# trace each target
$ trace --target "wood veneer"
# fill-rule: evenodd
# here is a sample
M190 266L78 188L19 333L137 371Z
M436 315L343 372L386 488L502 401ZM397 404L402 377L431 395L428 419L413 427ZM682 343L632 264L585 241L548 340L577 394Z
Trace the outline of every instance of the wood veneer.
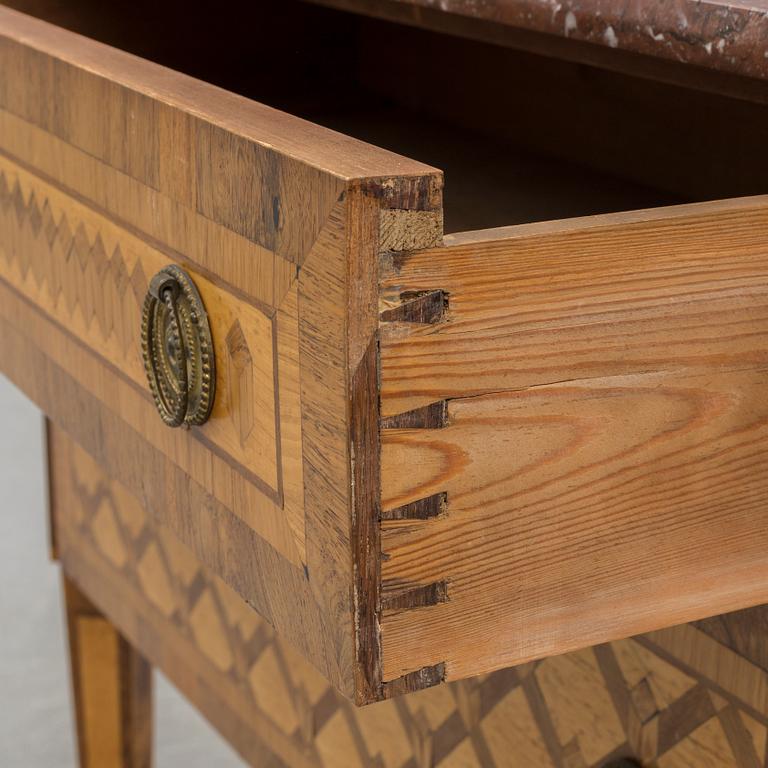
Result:
M0 11L0 365L126 492L311 662L332 685L362 704L515 664L766 601L766 493L766 199L760 196L452 234L444 238L441 172L7 9ZM489 107L471 94L450 103L403 72L431 72L425 60L442 45L423 33L395 63L375 65L391 28L348 21L327 10L295 4L319 25L303 29L299 61L286 62L283 77L272 77L281 38L270 37L253 72L230 74L246 94L264 92L312 117L398 147L430 146L437 159L458 157L459 205L448 209L451 222L496 223L659 203L760 187L762 131L742 132L740 111L697 146L713 149L708 169L690 177L691 159L646 164L659 136L624 158L615 142L603 165L616 164L612 178L591 155L569 164L511 150L518 134L489 119ZM139 308L151 274L170 261L190 271L209 309L217 355L218 399L211 422L198 430L169 431L156 415L138 363ZM726 101L685 100L670 114L679 92L669 88L635 134L695 108L690 121ZM623 79L597 79L571 67L568 76L604 110L621 102ZM159 35L131 35L109 13L93 24L95 35L151 50ZM310 92L291 93L331 33L341 46L312 76ZM169 46L157 55L226 78L225 71ZM385 93L392 112L350 110L362 93L369 106ZM552 113L535 109L518 121L527 136ZM564 70L544 66L529 89L539 93ZM515 174L524 167L552 171L536 187ZM719 171L740 136L750 139L727 173ZM625 125L661 90L633 98ZM477 116L478 128L467 136L459 113ZM477 64L487 67L499 59L486 47ZM267 14L268 29L281 30L279 14ZM40 1L39 13L57 15L56 7ZM484 173L501 156L498 174Z
M713 622L679 626L433 688L358 709L334 689L291 644L281 638L167 528L145 512L139 501L59 429L50 432L56 524L65 569L152 663L159 666L252 766L317 768L403 768L416 765L443 768L551 768L573 765L597 768L621 756L664 768L694 765L756 768L765 762L768 727L768 670L763 653L766 612L763 607L726 615Z
M152 761L153 731L152 682L150 666L137 650L127 642L115 627L65 575L63 583L69 640L70 659L79 759L82 768L101 768L108 765L117 768L150 768ZM61 499L63 504L71 502Z

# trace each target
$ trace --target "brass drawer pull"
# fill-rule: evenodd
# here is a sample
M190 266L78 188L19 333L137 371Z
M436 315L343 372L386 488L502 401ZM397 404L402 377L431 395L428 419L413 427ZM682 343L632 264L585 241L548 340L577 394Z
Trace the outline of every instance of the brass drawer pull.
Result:
M167 425L172 427L200 425L206 422L210 416L215 394L215 366L214 353L207 313L194 283L186 272L174 265L168 265L153 277L144 301L142 323L142 354L149 385L160 416Z

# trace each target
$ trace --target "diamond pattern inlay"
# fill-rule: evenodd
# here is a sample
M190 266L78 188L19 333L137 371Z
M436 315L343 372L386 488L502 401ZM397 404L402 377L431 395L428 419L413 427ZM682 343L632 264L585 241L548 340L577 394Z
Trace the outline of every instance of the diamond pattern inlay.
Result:
M80 502L66 505L64 525L70 527L102 557L104 565L122 576L147 604L147 611L156 610L175 632L194 641L201 670L207 665L223 684L233 685L246 705L293 741L307 765L319 768L447 768L451 766L497 768L598 767L617 757L632 756L647 766L683 767L756 768L766 759L768 701L758 710L738 697L745 683L751 691L768 682L768 672L740 656L742 672L726 662L734 653L691 625L686 628L694 645L685 662L661 648L677 629L617 642L430 689L359 709L333 690L298 653L277 638L268 626L222 581L208 572L171 533L154 525L131 495L104 478L95 487L86 480L99 470L87 455L75 448L79 470L72 473ZM98 535L97 515L108 497L121 507L111 536ZM710 676L725 665L734 669L734 679ZM115 547L130 553L121 566L110 550ZM155 605L159 587L174 607ZM131 536L122 528L122 519L131 520ZM139 519L144 522L140 536L134 530ZM149 551L154 565L144 568ZM711 653L722 655L722 665Z
M71 223L66 213L62 211L57 220L47 199L41 203L33 189L26 202L19 178L9 185L6 173L0 168L0 229L3 233L0 255L8 267L16 267L23 281L31 272L37 288L47 290L54 304L64 306L69 316L79 311L88 328L97 328L102 339L107 342L113 334L119 339L122 353L127 354L131 345L135 345L140 324L140 306L149 283L139 260L135 262L129 274L120 246L116 243L109 254L99 232L90 237L82 221ZM11 215L17 220L15 226L3 226L2 218Z

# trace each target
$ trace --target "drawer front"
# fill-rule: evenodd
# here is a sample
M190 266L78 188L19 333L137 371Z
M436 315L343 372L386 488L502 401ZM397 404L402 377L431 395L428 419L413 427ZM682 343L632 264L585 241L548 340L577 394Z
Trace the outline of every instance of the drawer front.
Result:
M81 379L92 392L96 392L144 434L160 442L165 436L164 424L144 409L148 387L141 354L142 307L150 279L168 263L190 264L181 256L143 238L86 204L4 156L0 158L0 230L3 234L0 262L0 278L21 297L44 312L52 329L46 352L68 375ZM295 350L283 349L282 367L278 346L296 333L296 317L288 319L290 305L296 306L296 286L291 289L288 269L282 277L288 301L281 315L212 276L208 277L193 268L194 280L209 315L219 376L214 410L209 424L199 437L203 447L250 479L266 499L278 500L282 484L279 427L287 428L287 445L296 449L298 443L290 430L298 425L279 422L280 375L285 383L296 379ZM122 383L99 390L99 372L106 364ZM274 540L280 552L298 561L290 540ZM296 403L287 400L282 416L297 412ZM120 392L134 390L139 401L131 408L129 395L122 397ZM180 458L190 472L192 467Z
M445 247L385 260L382 284L381 372L382 432L382 653L385 681L426 665L443 665L448 680L768 601L768 198L760 197L467 234L447 239Z
M657 632L435 688L372 707L355 708L245 604L233 590L202 563L166 526L158 525L131 493L58 429L50 430L53 510L63 568L136 647L177 685L251 765L282 765L306 768L432 766L436 768L544 768L560 765L602 766L610 757L635 756L644 764L749 767L763 764L766 753L768 666L764 636L768 613L763 607Z
M375 304L374 266L379 249L431 245L441 237L440 176L435 170L355 141L7 9L0 9L0 362L3 371L103 461L223 577L304 651L334 684L352 695L356 670L353 612L350 386L375 329L375 316L358 308ZM141 355L141 309L151 278L168 263L183 267L192 277L209 316L216 360L216 397L210 420L200 428L171 430L160 420L149 392Z

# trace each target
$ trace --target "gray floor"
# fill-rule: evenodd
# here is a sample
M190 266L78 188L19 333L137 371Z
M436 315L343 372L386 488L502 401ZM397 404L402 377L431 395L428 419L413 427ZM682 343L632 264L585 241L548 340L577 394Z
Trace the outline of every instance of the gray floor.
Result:
M69 693L65 637L60 594L59 567L48 560L42 426L40 412L0 375L0 486L3 504L0 513L0 768L68 768L76 765ZM162 676L156 673L155 702L156 768L238 768L244 765L231 749Z

